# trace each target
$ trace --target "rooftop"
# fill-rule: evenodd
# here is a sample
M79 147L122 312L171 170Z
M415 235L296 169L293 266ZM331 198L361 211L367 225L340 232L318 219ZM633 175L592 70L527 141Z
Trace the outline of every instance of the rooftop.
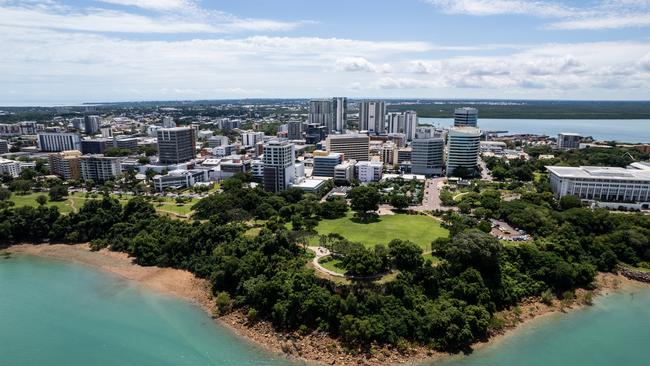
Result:
M617 167L579 166L581 167L552 166L545 167L552 173L563 178L603 179L636 180L650 180L650 169L628 169Z

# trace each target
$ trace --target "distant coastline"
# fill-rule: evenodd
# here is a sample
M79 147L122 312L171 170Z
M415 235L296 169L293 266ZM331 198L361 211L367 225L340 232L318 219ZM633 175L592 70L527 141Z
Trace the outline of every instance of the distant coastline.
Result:
M127 279L151 290L177 297L197 305L210 315L215 306L208 281L197 278L189 272L176 269L153 267L143 267L132 263L131 259L124 253L112 252L107 250L91 251L88 244L69 245L65 244L22 244L9 247L6 251L13 254L32 255L84 265ZM305 336L294 334L282 334L275 332L268 322L259 322L251 325L242 311L237 311L217 319L216 323L225 326L244 339L253 343L272 353L280 353L309 363L347 365L419 364L429 363L448 358L448 354L429 350L423 347L412 349L408 355L403 355L393 350L386 350L369 358L361 353L357 355L346 353L339 341L322 334L315 333ZM516 312L512 310L501 312L502 316L512 322L501 332L492 335L488 341L475 344L472 349L476 350L496 343L531 321L550 314L575 310L585 305L580 303L581 291L578 291L575 303L561 305L558 299L552 305L546 305L534 299L523 302ZM597 277L595 295L605 295L622 289L633 288L650 288L650 284L630 280L621 275L600 273Z

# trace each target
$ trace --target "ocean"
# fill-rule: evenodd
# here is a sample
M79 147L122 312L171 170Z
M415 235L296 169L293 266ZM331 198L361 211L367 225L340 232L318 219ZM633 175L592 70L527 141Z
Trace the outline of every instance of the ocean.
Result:
M615 141L633 143L650 143L650 119L642 120L594 120L572 119L568 120L554 119L485 119L479 118L478 124L481 129L493 131L498 130L506 131L510 134L526 133L543 134L555 137L562 132L571 132L593 137L598 140ZM442 127L447 127L453 125L453 118L419 118L419 124L435 125Z
M23 255L15 255L7 259L0 258L0 366L31 366L35 365L64 366L152 365L199 366L255 365L286 366L303 364L262 350L215 323L199 308L183 301L148 290L120 278L77 264ZM437 366L554 366L577 365L603 366L618 365L647 365L650 358L650 347L646 347L650 336L650 289L637 289L596 298L594 306L564 314L554 314L532 321L492 344L480 349L469 356L455 356L445 361L429 364Z

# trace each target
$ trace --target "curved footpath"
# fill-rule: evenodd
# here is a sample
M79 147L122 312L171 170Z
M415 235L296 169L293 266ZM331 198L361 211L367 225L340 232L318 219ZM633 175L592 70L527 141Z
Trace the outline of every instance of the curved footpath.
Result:
M446 357L447 354L433 351L423 347L412 347L406 355L385 347L376 350L371 354L350 354L342 343L324 333L314 332L305 336L294 333L277 333L269 322L261 321L252 323L247 320L243 309L217 319L218 324L224 325L246 340L251 341L271 352L285 354L293 358L313 363L345 366L360 365L392 365L410 363L432 362ZM62 260L85 265L114 274L142 285L150 289L172 295L189 301L199 306L211 315L215 305L208 280L196 278L191 272L171 268L145 267L134 264L127 254L105 250L91 251L88 244L44 244L38 245L24 244L10 247L4 252L33 255ZM534 298L520 303L513 325L500 334L496 334L487 342L475 344L472 348L476 349L498 340L500 335L508 333L518 325L536 318L542 315L560 311L564 312L567 308L557 301L552 306L544 305ZM648 287L647 283L631 280L622 275L600 273L596 279L597 294L605 294L622 287ZM505 311L506 317L514 313ZM321 252L320 257L324 256L326 252Z

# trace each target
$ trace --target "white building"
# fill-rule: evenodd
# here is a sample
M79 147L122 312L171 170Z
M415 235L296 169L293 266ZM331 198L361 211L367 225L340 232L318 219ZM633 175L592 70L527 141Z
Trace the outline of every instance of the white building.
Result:
M81 177L85 180L89 180L91 179L96 182L102 182L113 179L121 174L121 163L119 158L110 157L106 157L102 155L85 155L80 157Z
M410 141L416 138L417 118L417 113L414 111L407 111L403 112L392 112L388 114L388 133L403 133L406 137L406 139Z
M546 167L550 174L550 185L557 199L567 195L573 195L582 199L609 202L626 202L645 203L645 209L650 201L650 166L636 165L628 169L617 167L598 167L588 166L574 167L550 166Z
M385 132L385 120L386 110L384 101L363 101L359 103L359 129L374 134L381 134Z
M57 152L69 150L81 150L81 139L79 134L75 133L60 133L55 132L51 133L39 133L37 136L39 149L44 152Z
M468 127L453 127L449 129L447 144L447 160L446 167L448 176L453 175L456 168L462 167L466 169L471 173L475 172L476 167L478 163L481 136L481 132L478 128Z
M241 134L241 138L242 144L245 148L253 147L259 142L263 142L264 138L264 132L255 132L249 131Z
M351 182L354 177L355 161L346 161L341 164L337 165L334 170L334 180L338 182Z
M333 127L337 132L342 133L345 131L347 119L347 98L343 97L335 97L332 101L333 119L334 117Z
M216 136L209 137L207 140L208 146L209 148L213 148L228 145L229 141L227 136L216 135Z
M21 165L19 162L2 158L0 158L0 174L4 175L5 174L9 175L14 178L18 177L20 175L21 169Z
M580 148L580 142L582 138L581 134L573 133L558 133L557 143L558 149L565 150L576 149Z
M383 163L376 161L360 161L356 163L355 169L357 172L357 178L360 182L364 183L375 182L381 180L382 176Z
M171 171L166 175L157 175L153 177L154 189L161 192L167 188L178 189L193 187L196 183L209 181L209 170L200 170L196 169L194 170L175 170Z
M320 126L325 126L328 134L331 133L334 128L334 120L333 101L330 99L316 99L310 101L310 109L308 118L309 124L316 124Z
M173 128L177 127L177 126L172 116L164 116L162 119L162 127L165 128Z

